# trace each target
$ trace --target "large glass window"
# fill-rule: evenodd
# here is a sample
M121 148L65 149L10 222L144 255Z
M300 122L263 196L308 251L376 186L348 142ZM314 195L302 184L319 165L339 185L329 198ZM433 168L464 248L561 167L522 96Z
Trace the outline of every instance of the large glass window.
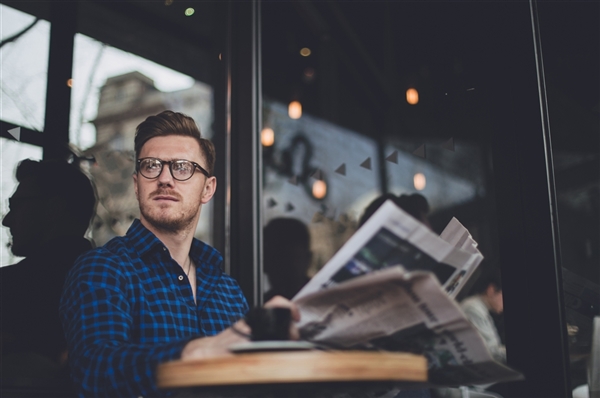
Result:
M599 88L600 82L600 34L598 20L600 11L598 2L585 3L540 3L539 13L547 97L556 187L563 283L567 328L569 339L571 382L573 389L588 383L587 370L593 337L593 319L600 315L600 167L600 127L599 123L600 103Z
M366 207L383 194L423 198L428 202L423 219L438 235L454 216L470 231L485 259L467 287L456 299L476 297L483 302L487 285L495 295L503 289L497 277L503 267L501 263L493 153L503 134L498 125L500 99L494 96L499 76L507 82L523 81L522 75L505 70L497 61L511 57L524 68L532 68L535 53L505 51L503 43L532 40L529 9L523 5L508 6L499 3L449 2L426 3L403 2L262 2L262 79L264 102L261 134L264 171L263 187L264 267L268 282L264 292L267 298L276 293L292 297L336 252L357 229ZM502 352L504 348L503 308L501 304L486 311L496 337L490 351ZM503 17L519 21L519 32L506 32ZM535 74L527 84L535 85Z
M430 208L428 219L438 234L455 215L470 229L488 260L483 266L486 272L497 267L497 242L493 241L494 221L489 140L492 131L478 95L484 66L478 59L486 28L466 16L488 12L476 5L436 3L434 8L414 3L263 3L262 61L264 98L262 142L265 173L263 190L265 227L276 218L294 218L304 224L310 233L311 253L307 277L314 275L355 231L366 207L381 194L390 193L400 196L418 194L426 198ZM271 246L270 233L265 235L265 262L269 261Z

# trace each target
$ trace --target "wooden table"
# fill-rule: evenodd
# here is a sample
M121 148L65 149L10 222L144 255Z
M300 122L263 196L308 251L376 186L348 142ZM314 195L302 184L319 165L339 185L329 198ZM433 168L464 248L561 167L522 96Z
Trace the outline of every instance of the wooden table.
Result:
M425 357L419 355L400 353L361 351L314 351L248 353L194 361L175 361L159 365L157 372L157 383L160 388L169 389L192 389L196 396L206 392L211 396L287 396L320 396L343 390L354 391L358 388L369 390L390 388L399 384L408 386L427 381L427 362Z

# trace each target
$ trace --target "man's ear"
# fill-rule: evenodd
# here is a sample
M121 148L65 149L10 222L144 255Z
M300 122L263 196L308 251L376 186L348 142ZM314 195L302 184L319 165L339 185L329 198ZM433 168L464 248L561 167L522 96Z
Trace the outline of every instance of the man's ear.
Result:
M137 173L134 173L132 177L133 177L134 189L135 195L137 200L139 201L138 191L137 180L138 178Z
M208 178L204 185L201 198L201 203L204 204L208 203L212 198L216 190L217 182L216 177L213 176Z

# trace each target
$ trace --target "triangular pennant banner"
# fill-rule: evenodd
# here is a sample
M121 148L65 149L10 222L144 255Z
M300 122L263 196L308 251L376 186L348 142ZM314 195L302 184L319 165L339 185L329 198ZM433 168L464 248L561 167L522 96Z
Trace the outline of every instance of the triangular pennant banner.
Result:
M344 176L346 175L346 166L344 162L343 164L338 167L335 171L335 172Z
M318 180L322 180L322 174L320 170L321 169L317 169L309 176L311 177Z
M371 159L370 157L368 158L360 164L360 166L366 169L371 170Z
M287 203L286 206L285 210L288 212L290 212L294 210L295 208L291 203Z
M268 207L271 208L276 206L277 204L277 203L274 199L270 198L269 198L267 202Z
M21 128L19 127L18 127L8 130L8 133L14 138L18 141L20 141Z
M298 183L297 176L294 176L288 180L288 182L294 185L298 185Z
M425 144L420 145L414 152L413 150L413 154L422 158L425 158Z
M442 148L449 150L454 152L455 151L454 142L453 138L450 138L449 140L442 144Z
M392 154L387 157L386 156L386 160L392 163L397 164L398 164L398 151L394 151Z

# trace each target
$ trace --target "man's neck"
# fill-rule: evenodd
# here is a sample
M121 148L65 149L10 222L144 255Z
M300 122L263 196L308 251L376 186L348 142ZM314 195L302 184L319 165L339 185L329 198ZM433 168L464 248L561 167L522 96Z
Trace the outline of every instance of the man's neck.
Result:
M158 238L167 248L173 259L181 266L188 263L187 258L188 258L194 234L193 225L180 231L167 231L157 228L142 217L139 221Z

